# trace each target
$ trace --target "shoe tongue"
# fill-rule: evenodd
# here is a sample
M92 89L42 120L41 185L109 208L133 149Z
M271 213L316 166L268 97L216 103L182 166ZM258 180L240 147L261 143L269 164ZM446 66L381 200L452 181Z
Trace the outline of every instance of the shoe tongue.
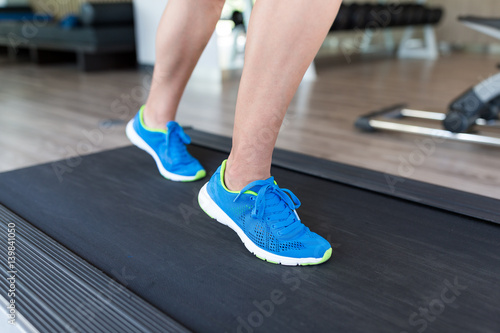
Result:
M178 137L178 135L175 135L177 132L179 126L177 122L173 121L169 121L166 126L167 130L167 136L171 138L174 136L174 137Z
M167 135L170 141L171 140L175 140L176 144L179 142L186 144L190 144L191 140L189 136L185 134L182 128L177 122L173 121L169 121L166 126L167 128Z
M285 209L284 205L286 205L286 204L282 199L276 192L272 191L266 191L265 196L265 205L268 206L272 206L276 207L277 204L283 205L281 209ZM258 194L262 187L271 185L272 186L277 186L276 181L275 183L274 177L270 177L270 178L263 180L257 181L249 184L248 189L249 190L254 192ZM251 185L255 183L253 186Z

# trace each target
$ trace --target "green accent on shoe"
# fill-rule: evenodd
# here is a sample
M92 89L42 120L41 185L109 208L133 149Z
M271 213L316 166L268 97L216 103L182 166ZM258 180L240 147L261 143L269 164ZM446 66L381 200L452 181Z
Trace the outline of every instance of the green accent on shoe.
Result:
M302 266L315 265L321 264L325 262L330 259L330 258L332 254L332 248L331 248L327 250L322 258L319 262L306 264L302 264Z
M272 261L268 259L262 257L256 254L255 255L256 257L264 261L275 264L281 264L278 262Z
M148 131L154 132L165 133L165 134L167 133L167 129L158 129L147 127L144 121L144 113L145 105L144 105L140 108L139 113L140 113L139 116L141 126Z
M240 193L240 191L233 191L228 189L225 184L224 180L224 176L226 167L227 159L222 162L220 174L220 181L223 187L227 192L231 193L236 194ZM253 192L255 191L248 190L243 193L245 194L249 194L257 196L257 193ZM264 258L263 260L265 260Z
M196 181L205 177L206 175L206 171L204 170L199 170L196 174L193 179L189 180L184 180L181 182L191 182Z
M330 248L330 249L326 251L324 255L320 261L315 263L311 263L299 264L299 266L309 266L321 264L325 262L330 259L332 252L332 248ZM256 254L254 254L256 257L264 261L275 264L279 264L281 263L277 262L267 259Z
M205 177L206 175L206 171L204 170L199 170L194 177L194 178L186 180L181 180L180 182L186 183L189 182L193 182L201 179ZM172 180L172 179L167 177L163 175L162 174L163 178L164 178L168 180Z

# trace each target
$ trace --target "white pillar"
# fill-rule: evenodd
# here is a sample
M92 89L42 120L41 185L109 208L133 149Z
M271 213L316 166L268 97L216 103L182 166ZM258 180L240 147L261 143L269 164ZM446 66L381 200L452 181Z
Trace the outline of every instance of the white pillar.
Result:
M143 1L135 0L134 5L135 25L138 63L144 65L154 65L155 61L155 44L156 32L167 1ZM193 73L193 77L200 78L208 78L217 80L221 80L222 75L218 60L217 43L215 32L211 39L201 57Z

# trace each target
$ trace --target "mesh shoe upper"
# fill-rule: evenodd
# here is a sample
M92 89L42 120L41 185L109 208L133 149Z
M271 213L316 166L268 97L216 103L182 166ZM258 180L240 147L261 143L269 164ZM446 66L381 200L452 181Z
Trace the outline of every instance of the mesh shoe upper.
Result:
M143 121L143 107L137 114L134 119L133 127L136 132L156 153L160 159L163 166L166 170L172 173L185 176L194 176L203 168L196 158L190 155L186 147L191 141L189 137L178 123L174 121L170 121L167 125L165 130L160 130L147 128Z
M212 177L208 184L207 189L209 195L217 204L245 233L252 242L262 249L281 256L299 258L313 257L318 258L322 257L327 250L331 248L329 243L323 238L310 230L302 224L295 210L300 206L300 200L290 191L279 187L272 177L268 179L256 181L251 183L239 192L228 191L223 182L224 163Z

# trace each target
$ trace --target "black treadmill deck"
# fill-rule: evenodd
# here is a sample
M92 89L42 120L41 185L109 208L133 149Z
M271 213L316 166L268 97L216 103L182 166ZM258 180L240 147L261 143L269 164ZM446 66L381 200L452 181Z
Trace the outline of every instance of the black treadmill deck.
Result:
M281 186L290 189L303 201L299 213L306 225L330 241L334 249L332 257L326 264L310 267L289 267L270 264L260 260L249 253L232 230L208 218L198 207L195 196L205 182L177 183L164 180L158 173L150 156L133 146L84 157L80 160L52 163L0 174L0 202L64 246L127 287L131 291L188 329L204 332L262 331L299 332L416 332L424 327L427 332L499 332L500 324L497 317L500 302L500 226L472 217L404 200L275 166L272 171ZM190 149L211 174L225 157L225 153L195 145ZM25 316L34 323L52 317L36 318L25 305ZM496 208L492 208L488 216L494 220ZM29 294L30 284L24 284L25 293ZM460 197L464 193L449 191ZM57 175L64 168L65 174Z

